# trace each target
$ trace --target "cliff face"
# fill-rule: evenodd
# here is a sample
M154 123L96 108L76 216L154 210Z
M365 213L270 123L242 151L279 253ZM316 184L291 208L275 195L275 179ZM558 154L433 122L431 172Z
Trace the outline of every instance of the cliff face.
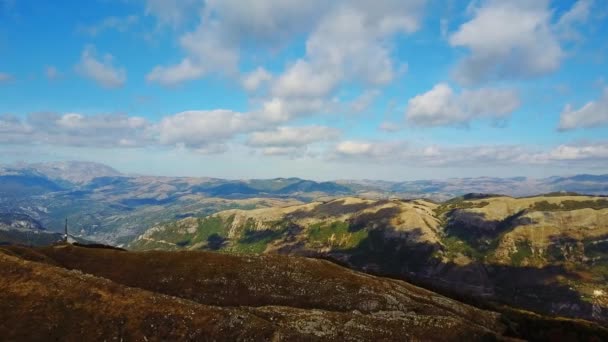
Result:
M360 270L405 278L451 293L484 297L496 301L545 313L608 322L608 199L598 197L553 195L524 198L472 195L437 204L422 200L411 201L393 200L374 201L355 198L343 198L327 202L317 202L303 205L252 210L230 210L202 218L192 218L152 228L132 242L131 249L197 250L201 249L235 253L275 253L314 256L334 259Z

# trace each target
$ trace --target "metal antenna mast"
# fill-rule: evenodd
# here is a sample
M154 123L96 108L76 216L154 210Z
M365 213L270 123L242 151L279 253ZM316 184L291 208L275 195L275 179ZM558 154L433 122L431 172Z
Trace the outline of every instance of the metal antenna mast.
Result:
M65 243L68 243L68 220L66 217L65 221L65 225L64 240Z

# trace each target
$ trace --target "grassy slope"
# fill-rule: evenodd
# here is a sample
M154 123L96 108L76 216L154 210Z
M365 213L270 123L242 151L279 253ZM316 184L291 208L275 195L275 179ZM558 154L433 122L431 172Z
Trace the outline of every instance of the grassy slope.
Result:
M473 272L477 264L496 265L521 276L519 270L534 278L535 268L539 268L539 282L550 281L561 287L571 287L582 301L608 309L608 250L608 209L603 198L583 196L552 196L517 198L499 196L462 197L439 205L424 201L374 201L346 198L323 203L314 203L301 206L244 211L234 210L220 213L198 221L196 227L187 221L178 222L179 230L171 226L161 226L151 230L146 238L136 241L131 247L139 249L211 249L226 252L250 253L275 252L313 255L321 253L328 253L356 267L397 276L406 272L429 272L429 266L438 263L453 264L450 269L471 268ZM501 294L508 303L513 294ZM471 281L456 279L448 274L452 282ZM553 292L546 292L547 300L551 298ZM530 287L530 291L539 292L538 288ZM553 310L544 306L538 310ZM157 243L160 235L164 243ZM540 270L551 266L553 270ZM487 286L503 286L499 283Z

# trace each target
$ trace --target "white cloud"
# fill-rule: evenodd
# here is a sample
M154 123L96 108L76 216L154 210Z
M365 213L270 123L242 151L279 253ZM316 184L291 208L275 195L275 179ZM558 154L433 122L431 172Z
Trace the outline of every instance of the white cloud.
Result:
M222 73L231 73L235 74L238 70L238 65L239 59L238 50L227 44L217 32L219 27L216 22L204 20L199 25L195 31L184 34L180 39L180 45L187 55L179 64L168 66L156 66L147 76L147 80L169 86L173 86L184 82L198 79L211 72Z
M329 99L322 97L300 98L286 98L274 97L264 101L259 111L255 112L255 115L260 119L266 122L276 124L285 122L300 116L307 115L312 113L319 114L324 114L335 110L339 110L339 105L335 99Z
M310 25L311 19L316 17L327 5L326 1L316 0L312 1L286 0L281 1L271 0L225 0L219 1L211 0L206 2L199 18L199 23L195 29L182 35L179 40L181 46L186 55L178 66L158 66L148 75L148 79L170 85L201 78L212 72L219 73L236 74L238 70L239 48L242 44L253 43L260 47L273 46L291 38L295 34L301 32ZM148 8L168 9L164 21L177 24L185 19L184 8L195 8L200 1L189 0L182 6L168 10L174 2L163 0L148 0ZM186 67L193 72L185 73Z
M55 80L61 77L61 72L54 66L47 66L45 69L44 73L46 77L50 80Z
M334 90L337 85L341 75L339 71L330 69L323 71L315 69L310 63L302 60L298 60L283 74L278 78L273 86L272 91L273 95L283 98L296 97L321 97L326 96Z
M28 126L17 117L9 114L0 115L0 143L7 143L11 144L16 143L26 143L30 140L30 136L33 132L32 128Z
M305 32L316 25L318 18L332 6L332 2L321 0L311 0L307 1L295 0L208 0L206 4L206 15L219 18L221 27L218 32L223 39L232 43L241 42L252 42L264 46L274 46L279 45L291 39L295 35Z
M211 111L188 111L165 117L158 125L160 143L170 145L177 145L182 144L187 147L198 148L228 140L238 134L252 131L260 127L263 123L253 118L252 115L225 110L215 110Z
M245 75L242 79L242 84L245 89L251 92L258 90L261 87L268 82L272 80L273 76L266 69L262 67L258 67L258 68L251 72Z
M546 74L555 70L559 67L564 56L562 49L551 23L552 14L548 0L538 0L534 1L522 0L487 0L481 2L481 5L472 7L473 18L460 26L459 30L450 36L449 41L452 46L461 46L470 49L470 55L461 62L455 71L455 77L460 83L469 85L498 79L525 78Z
M572 105L568 104L561 114L560 121L558 129L563 131L581 128L588 128L608 125L608 87L604 88L602 96L596 101L589 102L579 109L573 109Z
M145 9L146 15L152 15L158 18L161 24L176 27L184 24L187 19L195 15L203 4L203 0L146 0Z
M115 30L119 32L126 32L131 26L135 24L139 21L139 17L135 15L128 15L130 16L122 17L112 16L105 18L98 23L93 25L79 27L78 31L91 36L95 36L107 30Z
M251 146L258 147L299 147L319 142L331 140L338 138L340 134L340 131L334 128L322 126L304 126L300 127L279 127L271 131L255 132L251 134L247 143Z
M354 156L361 155L367 155L371 152L374 147L374 145L370 143L366 142L350 141L345 141L338 144L335 149L337 153L344 155Z
M14 79L12 75L8 74L9 73L0 72L0 84L5 83L11 82Z
M14 116L6 116L0 117L0 142L7 143L34 144L41 144L71 146L115 147L131 147L148 145L153 142L153 133L149 122L140 117L132 117L121 114L110 114L86 116L78 113L72 113L62 114L41 112L28 115L24 120Z
M465 125L476 119L486 118L491 119L505 119L521 105L517 93L511 90L501 89L483 88L475 90L465 90L457 95L448 84L441 83L436 85L429 91L410 99L406 111L406 120L412 125L423 126Z
M389 121L383 121L378 128L380 130L386 132L395 132L399 131L403 129L402 125L398 123Z
M608 160L608 144L603 144L574 145L561 145L553 149L548 155L547 159L559 161L594 160Z
M345 141L337 144L329 152L328 157L333 160L367 163L381 162L391 164L397 164L421 167L477 167L525 165L551 165L558 166L581 165L589 166L600 165L608 160L608 144L603 142L592 144L564 144L549 150L543 151L533 147L518 145L494 145L460 146L419 145L404 141Z
M124 68L116 67L114 65L114 59L112 55L108 54L103 56L103 60L99 60L96 55L96 50L94 46L90 45L85 47L81 55L81 59L78 65L76 65L76 71L83 76L93 80L100 85L106 88L115 88L122 87L126 81L126 72Z
M351 109L355 112L362 112L368 109L374 102L381 92L376 89L370 89L372 90L367 90L363 92L349 104Z
M190 59L186 58L176 65L166 67L162 66L156 66L145 78L150 82L156 82L166 86L174 86L185 81L198 79L207 71L201 66L191 61Z
M292 158L298 157L304 155L306 152L306 147L288 146L282 147L274 146L272 147L267 147L262 149L262 154L266 156L288 156Z
M182 35L180 42L188 61L198 69L208 71L194 73L187 77L170 77L177 83L205 76L209 71L235 73L239 60L239 47L245 44L255 44L258 48L276 47L302 34L310 33L307 43L307 57L297 61L276 81L277 85L273 87L273 94L293 94L296 86L305 87L300 95L313 92L310 86L306 86L310 80L322 88L314 93L331 92L340 81L346 78L376 84L385 84L394 78L395 66L390 57L390 51L387 41L392 35L402 32L410 33L418 29L421 10L426 0L397 1L393 0L382 0L371 3L363 0L330 2L318 0L309 1L289 0L211 0L206 2L198 27L193 31ZM161 67L166 71L174 71L173 67Z
M579 0L574 3L570 10L563 14L556 24L556 29L557 31L563 39L573 40L577 40L581 39L576 27L587 22L590 16L594 4L594 0Z

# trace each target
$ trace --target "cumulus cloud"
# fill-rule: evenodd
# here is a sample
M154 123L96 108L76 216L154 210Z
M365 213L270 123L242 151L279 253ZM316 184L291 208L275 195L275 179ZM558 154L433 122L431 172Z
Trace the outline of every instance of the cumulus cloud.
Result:
M186 59L199 70L208 72L197 72L188 77L172 77L174 84L205 76L209 71L234 73L239 60L239 46L251 43L259 47L278 47L301 34L309 33L306 46L307 54L305 58L294 62L288 70L276 80L273 93L281 96L295 93L294 88L302 87L301 96L313 92L312 86L306 86L311 82L321 87L313 93L330 93L339 82L347 78L378 84L385 84L394 78L395 66L391 59L387 39L399 32L410 33L418 29L421 10L426 0L397 1L393 0L382 0L372 3L363 0L330 2L318 0L309 1L287 0L280 1L274 0L210 0L205 3L200 22L196 29L181 36L179 42L186 55L182 64ZM163 66L161 70L169 72L179 70L171 66ZM157 77L148 77L153 81Z
M292 0L283 1L269 0L238 0L206 1L203 6L202 1L186 0L183 9L202 8L199 23L194 30L183 34L178 41L186 56L178 65L158 66L148 75L148 80L155 81L165 85L173 85L203 77L211 72L220 73L236 74L239 60L239 46L253 42L257 46L273 46L291 38L295 34L303 31L325 6L325 1L316 0L307 2ZM173 23L179 23L186 17L181 5L158 18ZM148 0L148 8L164 8L173 6L174 1L156 0Z
M574 161L578 160L599 161L603 161L608 160L608 144L604 143L600 143L598 144L590 144L568 145L561 145L555 148L548 154L547 159L559 161Z
M388 132L390 133L399 131L403 129L403 127L400 123L389 121L383 121L378 128L381 131Z
M380 90L374 89L372 90L368 90L363 92L349 104L352 111L357 112L361 112L366 110L373 104L376 99L380 94Z
M569 103L565 108L561 114L560 121L558 129L562 131L571 130L579 128L588 128L608 125L608 87L603 89L603 93L598 100L589 102L580 108L575 110Z
M261 150L262 154L266 156L287 156L291 158L296 158L306 154L307 151L306 146L299 147L295 146L274 146L272 147L266 147Z
M188 80L194 80L200 78L206 71L202 66L193 62L188 58L184 58L179 64L171 66L156 66L145 78L150 82L155 82L167 86L173 86Z
M340 131L334 128L323 126L304 126L300 127L279 127L270 131L255 132L251 134L248 141L248 145L256 147L299 147L318 142L326 141L335 139L339 137Z
M257 120L251 115L227 110L214 110L210 111L188 111L165 117L158 125L160 144L177 145L181 144L187 147L198 148L227 140L238 134L252 131L260 128L264 123Z
M78 29L79 32L92 36L96 36L104 31L109 30L115 30L119 32L125 32L131 27L139 21L139 17L135 15L131 15L123 17L112 16L105 18L98 23L93 25L85 26L80 26Z
M146 15L156 16L161 24L175 27L183 25L193 14L198 12L203 3L203 0L181 0L177 1L173 0L146 0L145 10Z
M449 42L452 46L468 48L471 54L459 64L455 71L455 77L460 83L468 85L499 79L524 78L546 74L556 70L565 56L551 21L552 15L548 0L529 1L525 0L484 0L480 5L472 7L473 19L461 25L459 29L449 37Z
M166 66L156 66L147 76L147 81L156 82L168 86L173 86L184 82L198 79L206 75L211 72L228 73L236 73L238 69L238 65L239 59L238 50L227 44L216 31L220 28L217 22L211 22L203 20L195 31L184 34L180 39L180 45L187 55L179 64Z
M465 125L476 119L486 118L493 119L504 119L520 106L520 101L516 92L512 90L502 89L483 88L474 90L465 90L458 94L447 84L441 83L436 85L429 91L410 99L406 111L406 119L408 123L419 126Z
M424 1L395 1L383 0L372 3L362 1L340 2L321 19L308 38L306 45L306 56L292 64L277 80L273 87L273 95L284 97L299 97L326 96L332 93L340 83L347 81L355 81L373 85L383 85L394 79L396 71L396 66L390 55L388 40L398 33L411 33L417 30Z
M564 14L563 14L556 24L555 27L561 38L569 40L577 40L581 39L578 29L579 26L587 22L590 17L595 0L579 0Z
M31 113L24 119L13 116L6 116L0 117L0 128L1 136L0 141L4 143L43 144L70 146L111 147L133 147L147 145L154 141L149 122L140 117L132 117L122 114L110 114L87 116L76 113L59 114L47 112Z
M344 141L335 145L329 153L328 157L333 160L349 161L369 163L378 162L428 167L474 167L526 165L597 165L608 161L608 143L603 142L592 144L565 144L545 151L532 147L520 145L495 145L461 146L420 145L405 141Z
M28 142L29 138L33 131L32 128L27 125L19 118L13 115L8 114L0 115L0 143L21 143Z
M115 88L122 87L126 81L126 69L114 66L114 57L109 54L104 55L102 59L98 59L95 47L89 44L82 52L80 61L76 66L76 71L84 77L91 79L103 87L108 88Z
M245 89L251 92L257 90L261 87L268 82L272 80L273 76L266 69L262 67L258 67L258 68L251 72L245 75L242 79L242 84Z

